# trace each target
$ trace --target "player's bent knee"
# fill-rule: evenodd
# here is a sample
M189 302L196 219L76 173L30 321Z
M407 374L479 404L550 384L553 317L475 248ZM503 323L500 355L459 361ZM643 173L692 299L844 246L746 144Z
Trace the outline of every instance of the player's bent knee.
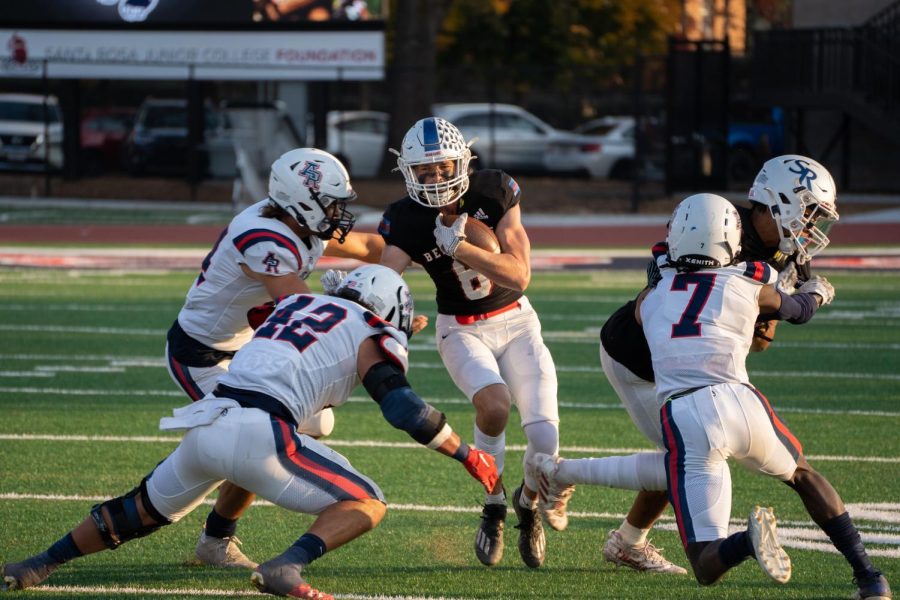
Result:
M387 509L386 504L376 499L372 499L371 498L357 501L362 505L361 510L366 514L369 519L369 525L368 530L374 529L381 521L385 515Z
M108 549L115 549L123 543L152 533L164 526L172 522L156 510L150 502L146 492L146 478L139 487L124 495L93 506L90 515L100 534L101 538Z

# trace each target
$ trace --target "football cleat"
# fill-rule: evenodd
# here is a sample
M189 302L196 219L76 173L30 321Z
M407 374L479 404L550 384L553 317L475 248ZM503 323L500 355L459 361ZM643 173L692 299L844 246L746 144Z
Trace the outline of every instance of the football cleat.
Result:
M891 600L893 596L887 580L880 572L877 572L870 577L854 581L858 586L858 590L851 598L851 600Z
M519 522L515 527L519 530L518 547L521 558L526 565L531 568L539 568L543 563L545 558L546 542L540 517L535 510L529 509L521 506L520 499L523 492L523 484L515 489L512 498L513 506Z
M217 567L255 569L258 565L244 554L239 547L242 542L235 536L220 538L207 535L204 529L197 543L195 553L198 560L207 565Z
M559 457L536 452L533 459L538 482L539 508L547 523L556 531L564 531L568 524L567 505L576 486L558 484L555 479L559 463Z
M0 591L10 591L27 589L45 581L56 568L56 564L47 564L49 557L44 553L19 562L5 564L2 568L2 581L0 581Z
M475 552L478 559L483 565L493 566L501 560L504 548L503 533L507 509L505 504L485 504L482 511L480 525L475 537Z
M297 598L308 600L334 600L333 596L320 591L312 587L301 575L302 566L279 556L272 559L258 566L251 575L251 583L261 592L273 595Z
M602 556L606 561L614 563L617 567L624 566L638 571L668 574L688 574L687 570L667 560L661 553L661 549L652 545L649 540L641 545L633 546L628 544L617 530L611 530L602 550Z
M773 509L756 506L751 512L748 521L748 527L747 531L757 560L764 573L776 582L784 584L788 582L791 576L791 560L778 541L776 525Z

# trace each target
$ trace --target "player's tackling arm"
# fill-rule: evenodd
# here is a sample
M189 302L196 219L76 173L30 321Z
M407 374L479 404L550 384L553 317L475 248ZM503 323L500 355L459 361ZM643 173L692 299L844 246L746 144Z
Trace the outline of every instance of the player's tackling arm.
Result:
M360 345L357 363L358 375L370 396L378 403L385 419L394 427L405 431L414 439L421 444L462 463L470 474L484 486L487 491L491 491L499 478L492 456L470 447L460 439L447 422L445 415L423 400L412 390L402 370L374 338L368 338Z
M343 243L332 241L327 244L324 251L325 256L356 259L368 263L379 263L385 244L383 238L377 234L350 232L346 237Z
M524 292L530 282L531 275L530 262L530 241L521 221L521 211L519 205L514 205L498 222L495 232L500 243L501 253L495 254L477 247L464 241L460 243L453 257L500 286Z

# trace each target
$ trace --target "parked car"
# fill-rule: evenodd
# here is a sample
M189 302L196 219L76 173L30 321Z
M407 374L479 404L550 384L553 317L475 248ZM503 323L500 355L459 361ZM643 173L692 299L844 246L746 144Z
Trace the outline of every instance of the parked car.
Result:
M465 103L461 104L438 104L433 107L434 115L446 119L458 127L467 140L478 138L472 146L473 152L477 157L477 168L498 168L513 172L545 172L549 167L545 161L545 156L551 146L562 149L576 161L588 161L590 156L598 151L596 144L584 136L554 128L523 108L515 105L491 103ZM564 166L568 170L568 162Z
M390 116L386 112L373 111L330 111L327 115L326 150L341 160L347 168L352 177L376 177L385 151Z
M591 120L575 128L574 132L582 135L586 138L579 144L568 142L554 142L548 147L545 159L545 164L549 171L575 173L594 178L629 178L633 172L635 149L634 137L635 133L634 118L626 116L607 116Z
M83 113L80 130L80 140L85 169L90 173L121 169L125 163L124 149L126 139L133 126L136 112L135 108L115 107L113 108L94 108L88 109Z
M189 163L188 126L187 100L148 98L142 104L138 112L134 126L126 141L126 165L130 174L135 175L151 172L184 173ZM225 125L219 112L207 105L204 111L205 138L221 134ZM200 148L201 172L206 172L209 160L205 148Z
M31 94L0 94L0 164L3 168L20 170L33 170L60 169L63 164L62 142L63 138L62 114L56 97Z
M729 154L728 159L728 173L731 184L735 187L749 187L764 162L770 158L784 153L784 136L785 126L783 109L776 107L753 108L753 107L737 105L731 107L728 135Z

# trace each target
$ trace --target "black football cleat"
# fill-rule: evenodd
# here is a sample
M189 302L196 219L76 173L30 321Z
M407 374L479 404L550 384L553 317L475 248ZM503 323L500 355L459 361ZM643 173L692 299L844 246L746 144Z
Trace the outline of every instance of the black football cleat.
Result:
M480 525L475 537L475 552L479 561L486 566L492 566L498 563L502 558L504 548L503 533L507 511L506 504L485 504L482 511Z
M513 493L512 500L513 506L519 522L515 527L519 530L518 547L521 558L528 568L536 568L542 566L545 558L546 542L541 519L536 509L523 508L520 503L520 498L523 492L523 484L516 488Z
M44 553L19 562L5 564L2 568L2 580L0 580L0 591L10 591L27 589L45 581L56 568L56 564L49 564L49 557Z

